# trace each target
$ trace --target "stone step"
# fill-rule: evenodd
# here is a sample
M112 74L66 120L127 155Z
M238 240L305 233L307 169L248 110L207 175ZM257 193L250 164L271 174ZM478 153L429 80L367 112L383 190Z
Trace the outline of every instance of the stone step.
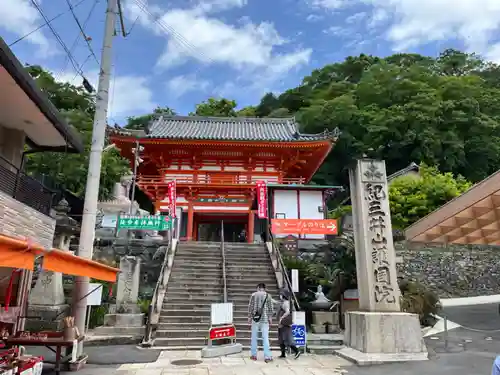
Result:
M211 298L215 299L222 298L223 294L222 291L222 287L221 290L212 290L202 291L199 293L195 295L190 294L183 290L174 290L176 289L168 290L167 288L167 292L165 298L167 299L172 298L176 299L181 298L194 298Z
M206 325L210 325L211 320L210 315L209 313L204 316L187 315L179 316L175 316L161 315L164 313L161 313L159 319L159 323L185 323L187 324L202 323Z
M145 326L135 327L131 327L109 326L99 326L94 329L94 335L99 336L114 336L119 335L136 336L140 336L145 334Z
M249 298L252 293L255 292L256 286L256 285L252 288L247 288L236 286L228 286L228 296L235 295L244 295L246 294ZM268 293L274 298L278 298L279 294L279 292L278 288L270 285L271 284L266 284Z
M259 283L265 283L267 288L267 284L271 284L272 280L275 280L274 275L270 275L259 277L255 277L247 275L242 275L238 276L226 276L226 282L230 287L231 285L238 286L242 286L255 289Z
M197 276L195 279L191 274L187 274L186 273L176 276L171 276L170 282L173 283L175 282L180 283L190 282L195 280L199 283L215 284L222 285L223 281L222 275L203 275Z
M189 329L191 328L184 329L180 329L176 330L172 329L167 330L159 329L156 332L156 338L205 338L209 337L209 325L203 329ZM248 325L246 330L236 330L237 334L237 338L250 339L251 337L251 330L248 329ZM270 330L270 339L277 336L277 330Z
M160 338L156 338L154 345L156 347L171 347L171 346L175 347L196 348L196 349L201 348L207 345L208 340L204 337L198 338L174 338L162 337ZM246 346L250 346L250 338L241 338L237 337L237 343L241 343L244 347ZM272 347L278 347L278 343L277 339L270 339L270 343Z
M159 315L162 317L201 317L210 316L211 311L210 306L201 308L194 309L187 307L183 309L173 306L169 306L169 308L163 309L163 307Z
M168 322L158 323L158 330L165 331L180 331L195 330L208 332L209 327L210 329L210 324L197 322L183 323ZM238 336L240 332L247 332L249 336L251 332L247 321L243 322L244 323L239 322L234 324L236 328ZM277 332L277 325L271 325L270 332Z
M222 269L222 263L194 262L196 261L190 262L175 259L173 265L173 269L177 268L190 269L213 269L215 270Z
M187 293L191 293L198 294L198 292L208 291L212 291L216 292L218 291L222 291L223 285L222 281L218 283L209 284L197 281L196 279L192 279L187 281L179 280L180 281L174 280L168 284L167 289L167 294L169 290L176 290L174 289L183 290Z

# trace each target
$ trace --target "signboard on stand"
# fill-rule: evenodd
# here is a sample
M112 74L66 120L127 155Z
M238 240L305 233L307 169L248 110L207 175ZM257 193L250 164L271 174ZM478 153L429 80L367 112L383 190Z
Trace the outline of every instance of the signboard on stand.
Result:
M307 343L307 336L306 325L305 312L301 311L294 311L293 314L293 319L292 332L295 343L297 347L306 347Z
M236 328L233 322L233 303L215 303L211 305L211 326L208 333L208 345L202 349L201 354L202 358L210 358L239 353L242 351L242 345L236 343ZM231 342L219 344L221 340L228 340Z
M103 285L99 283L89 283L86 295L87 307L86 332L88 331L92 306L100 306L102 303L102 299ZM79 345L75 345L76 348Z

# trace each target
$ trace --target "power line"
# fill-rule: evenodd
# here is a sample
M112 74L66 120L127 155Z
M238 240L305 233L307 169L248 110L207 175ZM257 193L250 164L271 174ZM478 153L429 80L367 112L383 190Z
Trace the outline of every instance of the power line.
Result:
M153 18L153 21L157 23L167 34L173 36L172 41L179 43L183 47L189 52L191 51L191 55L194 57L198 57L202 56L202 60L214 63L214 61L203 53L196 50L196 47L186 40L183 35L178 32L172 27L160 19L162 17L156 16L147 9L147 5L143 2L139 0L135 0L135 2L141 10L149 16Z
M100 0L94 0L94 2L90 10L88 15L83 24L84 31L96 7ZM59 72L59 73L55 75L56 79L60 78L65 72L68 66L69 61L70 62L68 57L66 57L65 62L62 68ZM81 33L78 33L78 34L74 40L70 48L70 51L72 54L75 50L79 42ZM91 56L92 58L92 50L91 53L80 67L83 69L83 65L88 61ZM72 7L75 8L75 6Z
M57 15L49 20L49 21L44 23L36 28L30 32L24 35L13 42L9 44L9 48L28 37L45 26L46 26L51 22L57 19L63 15L69 12L69 10L62 12ZM80 0L78 3L73 6L73 8L76 8L84 2L87 0Z
M79 21L79 20L74 11L74 8L71 3L70 0L66 0L66 4L67 3L73 17L79 28L83 38L86 43L91 54L98 65L99 65L99 61L90 43L89 37L86 34L84 29L86 25L86 21L87 23L90 18L90 14L91 15L98 1L98 0L95 1L93 6L87 18L83 27Z
M31 2L40 14L55 37L58 42L62 47L65 51L76 72L77 72L83 77L81 78L85 78L81 69L78 65L71 53L68 49L64 42L59 35L52 26L50 22L47 18L43 11L37 3L36 0L31 0Z

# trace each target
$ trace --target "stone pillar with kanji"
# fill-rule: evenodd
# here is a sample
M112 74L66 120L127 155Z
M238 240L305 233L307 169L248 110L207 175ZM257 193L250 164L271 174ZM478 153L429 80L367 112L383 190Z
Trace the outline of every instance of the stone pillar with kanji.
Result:
M357 281L359 296L359 311L348 311L345 316L345 348L338 351L338 353L360 365L366 365L376 363L421 360L427 359L427 350L423 340L418 315L401 312L400 299L401 295L397 280L396 260L391 223L388 186L385 162L379 160L363 159L357 161L355 167L349 171L355 245Z

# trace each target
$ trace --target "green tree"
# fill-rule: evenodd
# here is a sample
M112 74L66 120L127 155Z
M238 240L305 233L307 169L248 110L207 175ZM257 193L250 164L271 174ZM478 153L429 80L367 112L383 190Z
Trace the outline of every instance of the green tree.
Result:
M434 167L429 167L425 165L421 165L419 176L403 176L396 179L389 185L389 195L392 223L395 229L403 229L412 224L461 194L470 188L471 184L461 176L455 177L450 173L441 173Z
M85 146L85 151L81 154L54 153L50 152L28 154L25 167L27 172L34 175L46 175L60 185L78 196L84 196L87 175L89 154L92 134L93 116L95 109L93 96L87 93L83 87L57 82L51 74L39 66L28 66L27 70L32 76L41 90L46 93L52 102L65 118L81 135ZM120 156L118 152L113 149L103 153L100 192L100 199L108 199L111 195L115 183L126 173L130 170L128 162Z
M256 107L252 106L247 106L237 111L236 116L239 117L256 117Z
M224 98L220 99L210 98L208 100L201 103L197 105L194 113L190 113L190 115L202 116L217 117L236 117L236 113L235 109L238 104L233 100L229 100Z
M348 57L344 62L328 65L305 78L297 90L305 95L304 104L295 115L301 124L303 133L316 133L326 129L340 128L342 135L314 179L318 183L332 185L348 185L347 170L354 158L365 156L385 159L389 173L402 169L415 160L430 165L436 165L440 171L463 175L469 180L474 182L482 179L497 170L500 162L500 93L497 84L500 80L500 69L491 64L485 64L476 56L448 49L438 59L412 54L398 54L382 59L370 56ZM284 107L281 102L278 108Z
M168 107L161 107L157 106L152 113L146 115L138 116L127 117L127 123L123 128L134 130L142 130L146 129L149 124L153 119L162 115L176 115L175 111Z

